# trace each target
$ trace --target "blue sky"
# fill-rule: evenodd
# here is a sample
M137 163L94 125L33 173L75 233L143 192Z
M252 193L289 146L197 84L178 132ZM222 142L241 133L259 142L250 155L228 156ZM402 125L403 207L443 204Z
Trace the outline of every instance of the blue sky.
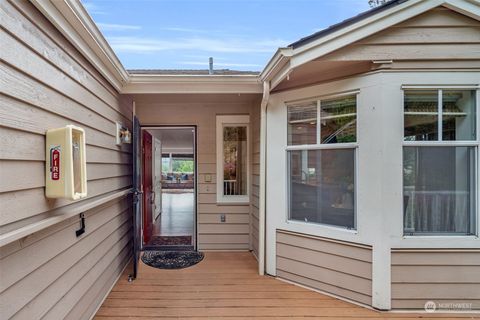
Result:
M279 47L285 46L303 37L369 9L367 0L176 0L81 0L97 24L123 64L128 69L208 69L208 57L213 57L215 69L226 68L230 69L260 71Z

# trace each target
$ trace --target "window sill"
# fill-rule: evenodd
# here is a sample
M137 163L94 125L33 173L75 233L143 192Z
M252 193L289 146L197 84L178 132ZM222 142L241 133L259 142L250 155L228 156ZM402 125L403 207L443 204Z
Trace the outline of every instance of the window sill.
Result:
M307 222L292 220L286 220L286 223L291 225L302 226L310 226L321 229L326 229L334 231L343 232L352 234L356 235L358 234L358 230L354 229L349 229L345 227L339 226L330 225L312 222Z
M405 235L401 238L408 240L415 239L413 240L422 239L435 240L456 239L476 240L480 240L479 236L473 235L455 235L451 234L453 235Z

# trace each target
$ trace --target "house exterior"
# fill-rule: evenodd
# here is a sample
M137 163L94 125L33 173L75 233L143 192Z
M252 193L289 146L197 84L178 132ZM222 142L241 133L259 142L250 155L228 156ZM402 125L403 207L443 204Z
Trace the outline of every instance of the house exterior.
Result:
M479 184L480 110L480 3L475 0L396 0L279 49L260 74L221 72L214 74L125 70L81 4L74 0L54 1L1 1L0 5L1 29L0 208L0 304L2 319L91 319L140 246L133 245L134 231L140 231L132 194L135 151L130 144L116 145L116 122L132 130L137 118L141 126L186 125L197 128L196 238L198 250L249 251L258 259L258 273L269 275L378 310L420 310L429 301L446 304L466 304L471 311L480 309L480 188ZM45 130L72 124L85 129L88 197L77 201L45 198ZM221 127L240 126L246 129L245 190L241 197L222 197ZM85 219L85 233L77 237L81 213Z

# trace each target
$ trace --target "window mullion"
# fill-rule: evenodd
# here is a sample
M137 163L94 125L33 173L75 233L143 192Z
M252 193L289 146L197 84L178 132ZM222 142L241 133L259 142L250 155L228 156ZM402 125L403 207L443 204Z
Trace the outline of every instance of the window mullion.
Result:
M317 144L321 144L321 100L317 100Z
M443 133L442 129L443 122L442 124L443 112L443 91L444 90L440 89L438 91L438 99L437 97L438 103L437 107L438 111L438 141L443 141Z

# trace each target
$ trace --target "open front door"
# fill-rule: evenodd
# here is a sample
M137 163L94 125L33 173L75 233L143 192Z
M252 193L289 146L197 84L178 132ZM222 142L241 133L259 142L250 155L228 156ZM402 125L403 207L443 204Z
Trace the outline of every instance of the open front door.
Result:
M149 244L152 235L153 227L153 216L154 194L152 178L153 174L152 143L152 135L148 132L144 130L142 134L143 134L143 197L143 219L142 223L143 229L143 240L145 245Z
M153 158L154 156L153 165L153 186L154 190L153 195L154 195L153 216L153 223L161 213L162 207L161 201L162 201L161 179L162 175L162 151L161 142L158 138L154 138L154 145Z
M137 117L135 115L133 118L133 168L133 229L134 233L133 240L133 273L130 277L134 279L137 277L138 267L142 245L141 231L142 215L141 209L142 201L141 178L141 135L140 124Z

